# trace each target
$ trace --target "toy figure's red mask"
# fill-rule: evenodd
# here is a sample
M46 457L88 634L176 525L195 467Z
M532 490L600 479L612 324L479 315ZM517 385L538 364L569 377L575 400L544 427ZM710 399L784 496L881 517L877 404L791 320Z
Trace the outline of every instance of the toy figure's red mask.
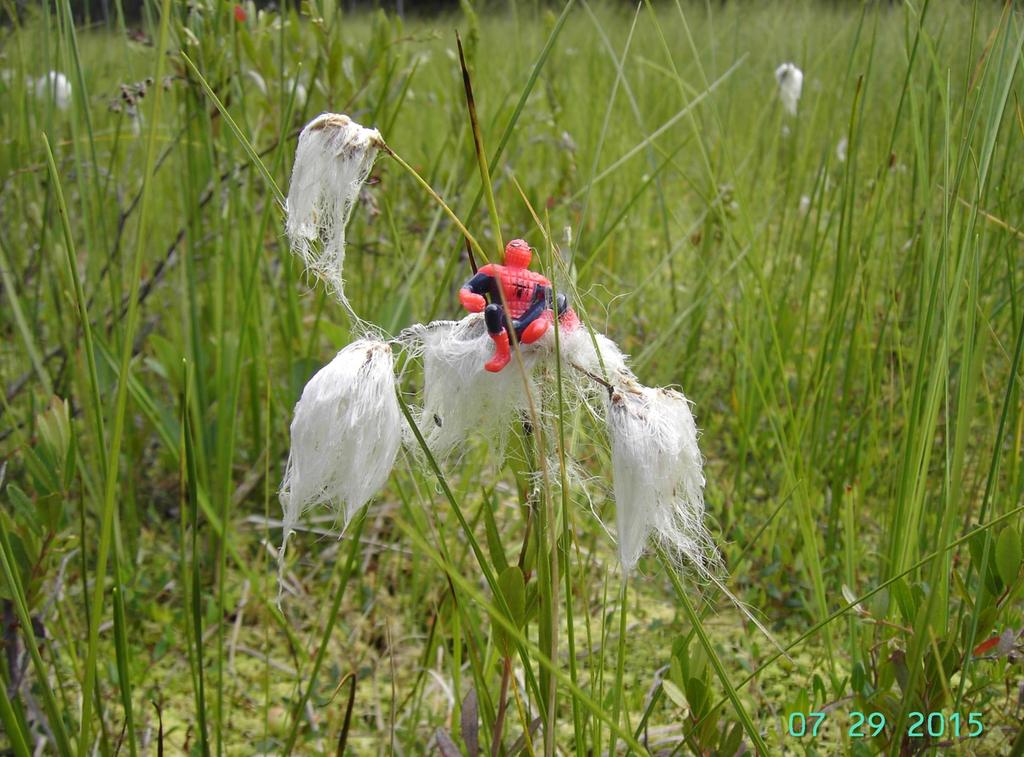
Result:
M532 252L526 241L519 239L513 239L505 246L504 261L506 266L517 268L528 268L532 259Z

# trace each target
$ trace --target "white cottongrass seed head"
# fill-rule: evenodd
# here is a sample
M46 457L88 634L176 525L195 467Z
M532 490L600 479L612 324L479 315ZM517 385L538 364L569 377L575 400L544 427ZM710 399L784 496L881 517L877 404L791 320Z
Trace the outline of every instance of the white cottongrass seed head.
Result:
M41 100L47 100L52 96L56 107L60 110L66 110L70 107L72 99L72 86L66 75L58 71L51 70L46 74L38 78L34 83L34 92L36 97Z
M836 148L836 155L837 161L841 163L846 161L848 149L848 138L844 136L838 141Z
M510 428L517 413L528 410L530 402L527 388L537 396L531 376L538 352L532 345L521 349L529 384L524 384L523 375L515 359L499 373L484 370L484 364L494 353L493 341L487 333L481 314L471 314L458 321L440 321L407 329L401 337L413 352L422 354L424 377L423 406L416 422L432 455L442 459L461 452L471 437L481 437L490 445L495 456L500 458Z
M600 332L592 331L582 323L573 330L559 332L560 359L570 369L563 372L563 380L569 390L568 395L569 399L585 406L594 418L603 420L607 411L608 387L637 386L636 378L628 366L626 357L615 342Z
M307 268L326 284L330 292L351 312L344 290L345 229L362 186L368 176L379 149L385 145L377 129L365 128L344 115L324 112L307 124L300 134L286 204L286 232L293 251L301 256Z
M392 350L387 343L372 337L364 337L345 347L307 383L295 408L291 429L291 446L280 498L284 514L284 544L302 513L316 506L328 506L338 515L343 531L356 513L385 485L393 467L401 442L403 417L397 399Z
M244 68L243 71L244 76L250 80L252 84L262 95L266 96L268 93L268 88L265 79L257 70L250 68Z
M295 100L294 107L298 108L304 105L308 97L308 92L306 86L296 77L291 77L286 84L285 95L290 96L293 89L295 93Z
M578 327L568 331L563 329L559 335L559 343L561 358L572 366L615 385L626 382L633 382L637 379L628 366L626 357L616 343L600 332L593 331L581 323Z
M680 393L673 390L637 386L613 392L609 401L608 424L611 443L619 554L623 569L628 573L634 569L650 537L654 538L680 566L688 565L704 578L714 576L718 567L717 551L704 524L704 514L702 458L697 441L697 431L688 400Z
M779 87L779 94L785 109L789 114L795 116L797 113L798 105L801 95L804 76L802 71L794 64L790 62L786 62L777 67L775 74Z

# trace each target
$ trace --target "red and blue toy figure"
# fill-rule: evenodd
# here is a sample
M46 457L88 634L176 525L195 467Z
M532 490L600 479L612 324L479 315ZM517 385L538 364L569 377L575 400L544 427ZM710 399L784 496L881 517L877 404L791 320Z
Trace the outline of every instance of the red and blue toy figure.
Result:
M464 284L459 293L461 304L470 312L483 312L486 326L496 348L494 357L483 366L490 372L500 372L510 361L510 332L519 343L530 344L541 338L551 325L557 311L561 328L572 329L579 323L576 315L568 306L566 295L558 293L556 304L550 279L528 269L532 258L531 248L523 239L514 239L505 246L504 265L490 264L481 267L475 275Z

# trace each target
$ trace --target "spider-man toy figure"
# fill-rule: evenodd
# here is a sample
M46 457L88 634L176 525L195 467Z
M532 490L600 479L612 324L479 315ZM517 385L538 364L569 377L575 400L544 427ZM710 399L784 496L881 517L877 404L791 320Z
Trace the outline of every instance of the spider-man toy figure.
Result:
M495 356L483 366L490 372L500 372L510 361L509 331L513 332L516 340L524 344L530 344L542 337L553 321L553 289L550 281L539 273L528 270L532 257L531 248L522 239L514 239L505 246L504 265L490 264L481 267L475 275L464 284L459 293L461 303L470 312L484 312L485 325L496 346ZM557 297L557 311L562 329L572 329L579 323L576 315L568 306L566 295L559 293ZM485 293L489 297L490 303L484 298ZM503 303L509 310L505 314Z

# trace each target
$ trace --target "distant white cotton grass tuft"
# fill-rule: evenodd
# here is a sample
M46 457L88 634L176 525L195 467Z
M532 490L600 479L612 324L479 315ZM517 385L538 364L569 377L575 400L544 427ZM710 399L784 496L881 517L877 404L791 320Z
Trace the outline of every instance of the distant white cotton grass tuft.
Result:
M35 96L41 100L47 100L52 96L56 107L61 110L66 110L70 107L72 99L72 89L70 81L62 72L52 70L39 78L33 84Z
M376 338L364 337L345 347L307 383L296 406L291 427L291 447L280 498L284 514L284 544L300 516L313 507L324 505L335 511L341 521L342 532L360 508L384 486L393 467L402 437L402 414L397 400L393 357L390 345Z
M801 94L804 75L802 71L792 63L788 62L782 64L776 69L775 74L779 87L779 94L785 109L791 115L796 115Z
M848 149L848 137L842 137L837 144L836 149L836 155L837 161L841 163L846 161Z
M297 81L294 76L287 83L285 93L289 97L293 88L295 92L295 100L294 107L297 109L302 107L306 102L308 95L307 89L301 81Z
M665 389L638 386L634 389L613 392L609 402L608 425L611 444L620 560L626 573L633 570L642 554L649 537L657 539L667 552L681 563L686 562L702 576L711 577L718 571L717 553L703 521L704 517L702 458L698 447L696 426L687 400L681 393Z
M268 95L268 88L264 78L257 70L250 68L244 68L243 73L251 82L254 87L263 95Z
M483 365L494 353L493 341L487 333L482 315L471 314L458 321L442 321L409 328L399 337L414 351L422 354L424 377L423 407L419 414L418 425L432 454L441 459L461 450L468 439L476 436L488 441L497 456L501 454L513 419L518 412L529 408L529 398L522 374L515 359L502 371L494 374L485 370ZM531 346L521 349L528 378L532 371L538 350ZM532 379L528 379L531 393L535 391Z
M307 268L322 280L348 311L352 313L344 292L345 229L361 187L367 178L378 151L385 145L377 130L365 128L344 115L324 112L304 127L300 135L286 205L286 231L293 251L302 257Z

